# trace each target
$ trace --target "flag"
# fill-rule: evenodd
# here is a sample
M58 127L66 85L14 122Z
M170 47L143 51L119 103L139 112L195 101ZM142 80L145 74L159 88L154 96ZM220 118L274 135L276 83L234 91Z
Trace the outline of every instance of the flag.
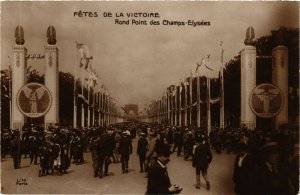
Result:
M195 106L199 103L197 101L193 103L192 106Z
M189 85L189 78L186 78L184 84L185 85Z
M196 71L195 72L197 73L199 68L203 65L208 69L212 71L212 69L207 66L208 62L210 58L210 54L209 53L206 57L202 58L201 62L199 63L197 63Z
M88 72L89 74L90 85L94 87L95 87L97 83L97 79L98 79L96 75L95 70L93 70L92 67L90 72Z
M6 92L7 91L8 91L7 87L4 85L3 86Z
M224 56L224 50L222 44L223 46L223 42L222 40L220 44L221 50L221 68L225 69L226 71L226 67L224 63L223 64Z
M210 103L213 104L215 104L219 102L220 100L220 98L218 97L214 99L210 99Z
M180 78L179 89L180 87L180 92L181 94L184 84Z
M84 44L83 44L76 42L76 46L80 54L80 68L84 67L86 70L89 66L90 62L93 58L90 54L88 46L87 46Z

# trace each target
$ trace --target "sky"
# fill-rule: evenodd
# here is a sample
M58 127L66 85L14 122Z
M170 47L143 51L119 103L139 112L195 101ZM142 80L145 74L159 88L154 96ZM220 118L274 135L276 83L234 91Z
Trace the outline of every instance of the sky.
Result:
M227 62L239 53L244 47L246 30L249 26L253 26L256 38L270 34L272 30L278 29L282 26L293 28L299 28L299 2L215 2L183 1L169 2L165 1L157 2L141 2L135 1L127 2L63 1L49 2L43 1L19 2L9 2L3 1L1 5L1 69L6 69L11 62L12 47L15 43L14 33L17 25L21 25L24 29L25 39L25 46L30 54L44 54L44 47L47 43L46 33L48 26L53 25L56 30L57 46L59 50L59 71L75 73L75 66L79 66L76 61L78 53L76 48L75 41L87 45L93 58L92 65L99 75L98 83L103 83L120 105L129 104L138 104L140 108L154 100L161 97L168 86L175 84L189 76L191 72L195 73L196 66L205 56L210 55L208 66L215 71L206 70L203 65L199 72L200 75L217 76L221 66L221 41L224 52L224 62ZM186 24L182 26L161 24L164 20L185 22L189 20L209 22L210 26L191 26ZM126 13L158 13L159 18L128 18ZM43 60L33 60L30 59L27 64L45 74L43 67ZM82 17L74 16L74 12L78 11L97 13L97 17ZM132 20L147 20L147 25L131 25ZM116 24L115 19L129 21L129 25ZM159 21L161 25L150 25L151 20ZM104 13L111 13L113 17L104 17ZM122 12L125 17L118 17Z

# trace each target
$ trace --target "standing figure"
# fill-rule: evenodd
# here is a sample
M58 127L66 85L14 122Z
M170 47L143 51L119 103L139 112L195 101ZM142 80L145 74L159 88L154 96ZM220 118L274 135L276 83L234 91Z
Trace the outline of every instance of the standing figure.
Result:
M181 131L182 130L177 129L174 133L174 144L173 151L174 153L177 147L177 156L181 156L182 149L183 143L183 135Z
M236 194L238 195L242 195L253 194L251 187L252 187L251 183L252 179L252 175L254 166L252 155L247 152L247 145L246 145L242 143L238 145L238 150L239 150L235 160L235 163L233 175L233 180L235 184L235 188L234 189Z
M184 160L188 160L189 157L192 156L193 152L194 140L193 135L191 131L189 131L186 135L186 137L184 141Z
M154 132L150 130L149 129L148 136L148 149L146 153L145 170L146 173L148 170L149 164L150 166L151 161L153 161L155 157L156 140L156 136Z
M54 170L57 170L59 175L62 175L61 164L61 144L59 139L57 137L54 141L53 150L53 156L54 160L53 162L52 173L54 173Z
M48 165L49 155L46 142L44 139L42 142L42 144L39 148L40 163L39 176L39 177L44 176L46 176L47 172Z
M120 151L121 157L122 169L122 173L128 173L128 163L130 155L131 153L132 155L132 143L129 131L125 131L124 133L123 131L123 136L120 142Z
M105 160L107 156L108 151L107 150L107 134L105 133L103 133L100 138L98 146L99 163L99 178L102 178L103 176L103 166L105 166Z
M21 158L21 143L20 134L18 130L16 130L13 134L13 139L11 141L11 154L13 158L14 169L18 169L20 168Z
M113 155L113 154L115 147L115 141L113 133L113 131L108 131L108 136L106 140L106 150L107 150L105 159L104 164L104 175L106 176L110 175L108 173L109 166L112 162L114 160Z
M200 172L202 172L202 175L204 179L206 182L207 190L211 189L210 188L210 183L208 179L207 173L208 167L212 160L212 154L209 145L206 143L205 142L203 136L199 135L196 139L198 139L199 144L195 149L194 155L193 158L193 167L197 168L196 169L196 186L194 186L198 189L200 189Z
M138 141L137 152L138 157L139 155L140 169L141 174L144 170L145 163L146 157L146 153L148 149L148 142L145 137L145 133L140 133L140 137Z
M116 133L114 137L115 141L114 157L114 163L119 163L120 161L120 152L119 154L120 149L119 147L120 145L120 141L122 137L123 136L121 136L119 131L116 131Z
M31 113L37 113L37 99L38 101L37 95L37 91L36 93L35 89L32 89L31 93L30 93L29 97L31 108Z
M281 195L284 194L291 194L291 189L289 173L288 167L280 163L280 148L278 143L272 140L267 143L261 148L261 152L263 159L261 163L254 169L253 182L253 188L254 192L252 194L274 195L275 194Z
M66 144L64 143L61 148L61 152L60 156L61 160L61 170L63 174L69 173L67 171L67 170L70 166L70 161L68 153L69 149L69 148L68 144Z
M167 171L166 164L169 162L170 150L168 147L164 147L162 144L157 151L157 159L151 163L148 171L148 175L147 188L146 194L173 194L180 193L183 189L178 186L172 185Z
M31 166L34 162L35 166L37 163L37 159L39 147L39 141L37 137L37 131L35 130L34 129L29 137L29 141L28 139L29 144L29 148L30 162Z
M99 175L99 155L98 150L99 138L97 136L93 136L90 141L90 147L89 149L91 152L92 159L93 163L94 177L98 177Z

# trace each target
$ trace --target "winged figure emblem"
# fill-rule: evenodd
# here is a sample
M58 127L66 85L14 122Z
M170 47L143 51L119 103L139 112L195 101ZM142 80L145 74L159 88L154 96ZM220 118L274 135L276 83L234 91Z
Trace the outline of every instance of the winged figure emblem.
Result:
M267 88L263 89L256 89L254 95L256 95L259 99L260 100L262 101L263 105L263 113L265 114L269 114L270 112L270 101L280 93L278 89L270 89Z
M27 98L29 99L30 107L30 112L33 113L38 113L38 101L42 98L45 93L45 89L41 87L37 88L30 88L26 86L24 86L23 91L26 97Z

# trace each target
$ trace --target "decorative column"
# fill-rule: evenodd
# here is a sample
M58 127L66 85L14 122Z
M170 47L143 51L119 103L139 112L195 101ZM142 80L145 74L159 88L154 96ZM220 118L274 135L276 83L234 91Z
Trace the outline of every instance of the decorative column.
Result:
M251 91L256 87L256 49L254 46L254 31L253 27L249 27L247 30L246 36L246 40L244 42L246 46L245 47L242 51L241 54L241 126L244 126L252 130L256 127L256 118L255 114L251 111L249 100Z
M45 52L45 84L46 86L49 90L52 96L52 104L48 112L46 113L45 118L45 125L46 129L48 127L50 123L54 124L59 122L59 84L58 63L58 48L55 46L56 42L56 36L55 29L53 26L49 26L47 30L48 46L47 44L44 48Z
M12 128L14 129L18 129L21 131L24 124L24 117L22 113L20 111L17 106L17 96L18 92L23 85L27 82L26 75L27 66L26 61L27 49L22 45L25 43L24 36L24 32L22 27L21 26L17 26L15 32L16 44L18 45L13 46L12 57Z
M278 39L277 45L272 51L272 57L273 61L272 62L273 66L272 71L272 83L280 89L283 95L283 105L281 110L277 116L276 117L276 128L277 128L282 124L287 124L288 122L288 49L284 44L284 31L280 30L277 34L277 41Z

